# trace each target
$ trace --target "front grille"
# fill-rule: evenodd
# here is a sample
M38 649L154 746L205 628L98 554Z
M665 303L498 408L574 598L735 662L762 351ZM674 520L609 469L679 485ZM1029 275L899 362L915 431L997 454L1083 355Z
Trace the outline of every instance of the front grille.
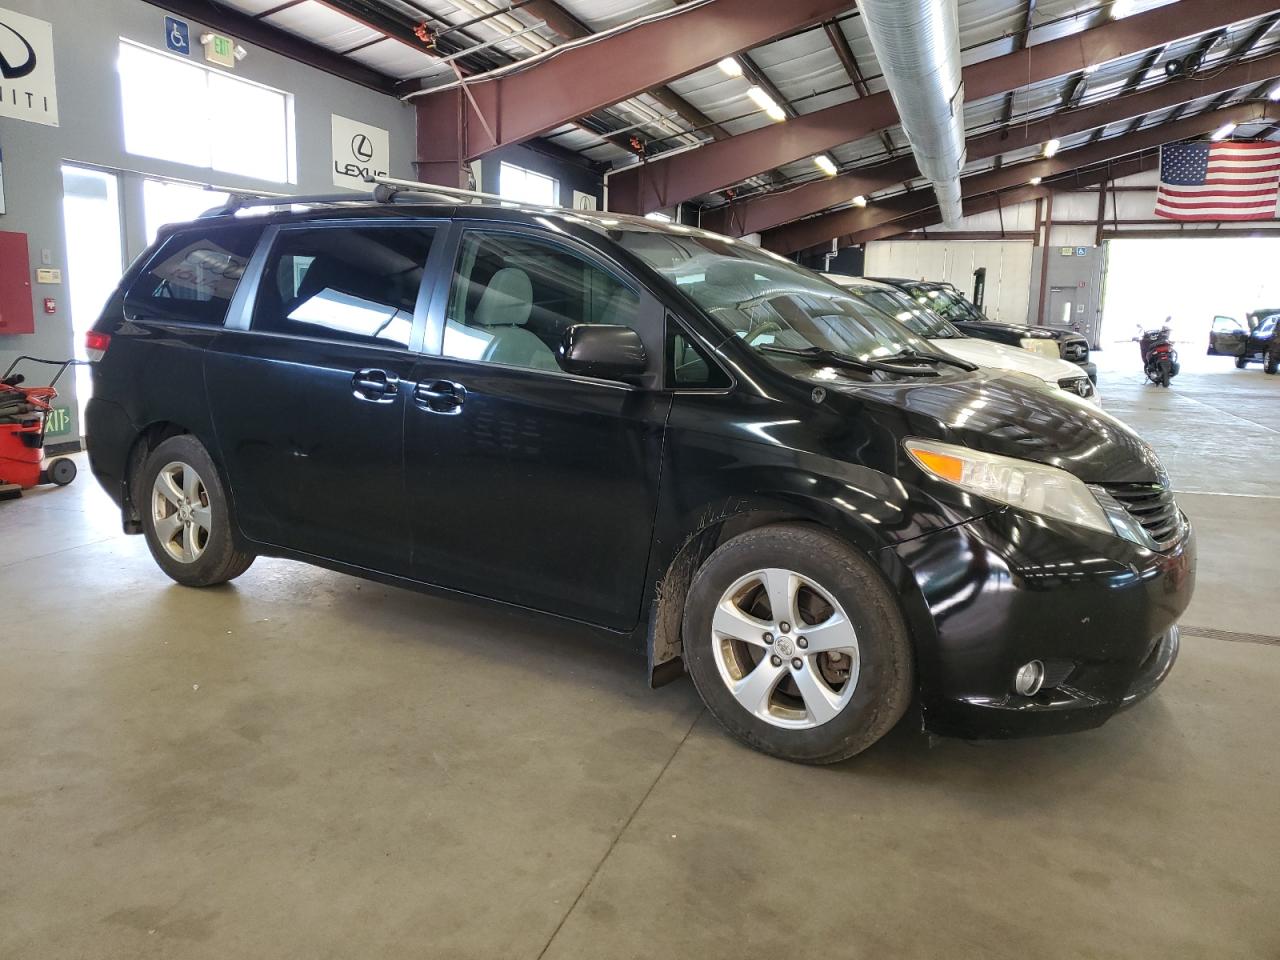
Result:
M1062 358L1075 363L1082 363L1087 361L1089 356L1089 348L1086 340L1078 340L1066 341L1061 344L1061 354Z
M1169 547L1178 539L1183 527L1181 516L1171 491L1162 485L1155 483L1118 483L1100 485L1126 512L1136 520L1157 548L1163 549Z
M1083 398L1089 398L1093 396L1095 392L1095 388L1091 380L1086 376L1071 378L1064 378L1059 380L1058 384L1060 388L1074 393Z

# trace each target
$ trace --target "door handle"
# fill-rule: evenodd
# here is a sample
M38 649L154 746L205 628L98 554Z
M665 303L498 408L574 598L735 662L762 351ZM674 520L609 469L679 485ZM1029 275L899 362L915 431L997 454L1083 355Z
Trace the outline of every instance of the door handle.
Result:
M398 377L381 369L361 369L354 374L352 380L353 393L357 398L371 402L386 403L392 402L398 391Z
M437 380L418 384L414 391L414 398L418 405L429 412L445 415L455 415L460 413L466 394L466 389L462 384L445 380Z

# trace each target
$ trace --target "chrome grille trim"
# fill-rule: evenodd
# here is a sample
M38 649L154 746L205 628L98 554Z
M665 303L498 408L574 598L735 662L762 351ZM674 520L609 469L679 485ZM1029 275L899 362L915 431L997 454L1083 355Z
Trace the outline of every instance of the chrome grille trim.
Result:
M1154 550L1163 551L1172 548L1184 537L1187 521L1177 506L1173 493L1162 483L1109 483L1091 485L1091 489L1119 531L1130 530L1140 542Z

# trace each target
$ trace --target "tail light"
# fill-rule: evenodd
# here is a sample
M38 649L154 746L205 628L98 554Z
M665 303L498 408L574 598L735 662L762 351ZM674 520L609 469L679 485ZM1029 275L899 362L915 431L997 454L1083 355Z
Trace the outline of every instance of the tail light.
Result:
M105 355L109 346L111 338L109 334L92 330L87 332L85 341L86 353L91 362L100 361Z

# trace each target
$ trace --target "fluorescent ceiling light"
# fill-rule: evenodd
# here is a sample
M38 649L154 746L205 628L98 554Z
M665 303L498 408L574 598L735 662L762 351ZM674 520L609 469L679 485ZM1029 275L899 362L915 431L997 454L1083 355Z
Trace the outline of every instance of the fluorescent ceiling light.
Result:
M1230 136L1237 126L1236 122L1228 121L1212 133L1211 139L1215 141L1220 141L1225 139Z
M1034 185L1038 185L1042 182L1042 178L1039 176L1034 176L1030 178L1029 183L1034 186Z
M1061 145L1060 139L1052 138L1045 143L1043 149L1043 156L1046 158L1051 158L1057 153Z
M1276 85L1268 94L1268 99L1272 101L1280 101L1280 85Z
M815 164L822 172L828 176L835 176L837 173L837 167L830 157L825 154L821 154L812 158Z
M863 195L859 195L852 198L852 202L855 207L866 207L868 202L867 198Z
M1134 13L1134 0L1113 0L1110 10L1110 17L1113 19L1120 19L1128 16Z
M762 111L775 121L782 121L786 119L786 115L772 97L759 86L753 85L747 91L748 95Z
M736 59L732 57L726 57L717 63L718 68L728 77L741 77L743 74L743 69Z

